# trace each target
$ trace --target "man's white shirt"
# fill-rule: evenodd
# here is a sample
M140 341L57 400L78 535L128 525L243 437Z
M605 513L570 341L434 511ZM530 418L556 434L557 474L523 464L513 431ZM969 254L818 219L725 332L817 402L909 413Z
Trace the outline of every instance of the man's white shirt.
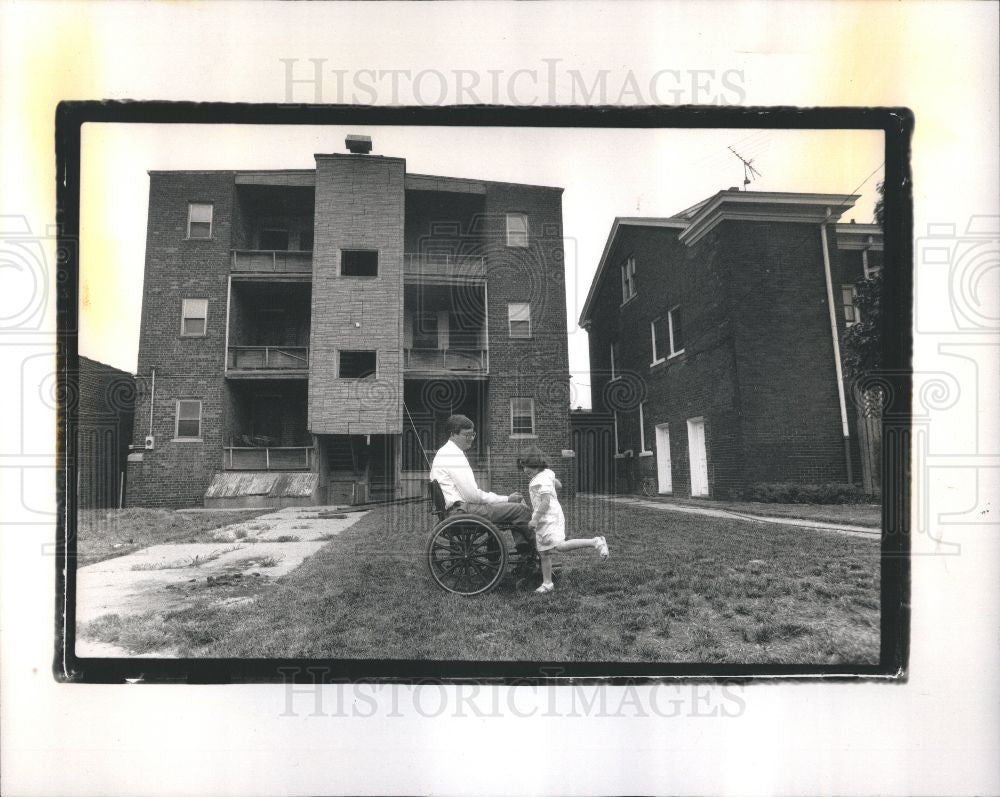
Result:
M463 450L450 439L436 453L430 470L430 480L437 480L444 497L446 509L451 507L456 501L463 501L467 503L494 503L507 502L508 498L491 492L481 490L478 486L473 471Z

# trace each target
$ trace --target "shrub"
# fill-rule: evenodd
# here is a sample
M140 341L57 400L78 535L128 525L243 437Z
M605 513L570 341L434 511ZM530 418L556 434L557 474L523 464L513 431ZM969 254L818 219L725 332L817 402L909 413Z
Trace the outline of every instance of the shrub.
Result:
M759 483L751 485L746 495L746 500L770 503L856 504L869 502L871 498L857 485L841 483L808 484L786 483Z

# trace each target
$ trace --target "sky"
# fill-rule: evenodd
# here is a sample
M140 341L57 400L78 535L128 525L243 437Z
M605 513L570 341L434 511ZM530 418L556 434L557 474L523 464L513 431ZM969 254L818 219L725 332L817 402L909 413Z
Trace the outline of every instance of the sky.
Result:
M588 334L578 327L578 319L615 216L669 216L725 188L743 185L744 167L729 146L751 161L758 172L750 190L861 194L861 200L842 217L870 223L884 164L882 131L737 129L482 128L478 127L195 125L115 124L87 123L82 132L81 197L81 317L79 353L130 372L136 371L142 291L149 170L314 168L314 153L343 151L347 133L370 134L376 154L405 158L408 172L562 187L566 260L567 324L572 406L590 407Z

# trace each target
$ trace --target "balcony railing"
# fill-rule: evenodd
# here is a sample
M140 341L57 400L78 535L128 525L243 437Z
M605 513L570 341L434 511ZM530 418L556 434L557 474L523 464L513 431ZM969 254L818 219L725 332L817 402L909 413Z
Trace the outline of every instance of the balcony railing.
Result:
M309 347L289 346L230 346L228 351L227 368L231 370L304 370L309 368Z
M487 372L487 353L485 349L462 348L434 349L417 349L409 348L404 350L404 370L424 371L474 372L483 373Z
M224 468L228 470L278 470L282 471L293 470L310 470L312 466L314 447L310 446L299 447L224 447Z
M410 277L453 277L480 279L486 279L486 256L474 255L404 253L404 275Z
M260 250L232 250L232 260L231 271L242 273L312 273L312 251Z

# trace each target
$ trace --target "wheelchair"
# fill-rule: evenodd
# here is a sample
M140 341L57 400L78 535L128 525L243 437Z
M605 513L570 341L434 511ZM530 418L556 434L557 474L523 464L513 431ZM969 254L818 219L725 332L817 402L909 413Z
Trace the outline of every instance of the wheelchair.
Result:
M537 577L540 572L540 560L532 538L529 550L516 550L509 526L499 526L483 516L464 512L446 514L444 497L437 481L430 481L432 512L438 521L431 531L426 548L426 557L431 576L440 589L452 593L467 596L483 595L489 593L499 585L510 568L518 586L523 582Z

